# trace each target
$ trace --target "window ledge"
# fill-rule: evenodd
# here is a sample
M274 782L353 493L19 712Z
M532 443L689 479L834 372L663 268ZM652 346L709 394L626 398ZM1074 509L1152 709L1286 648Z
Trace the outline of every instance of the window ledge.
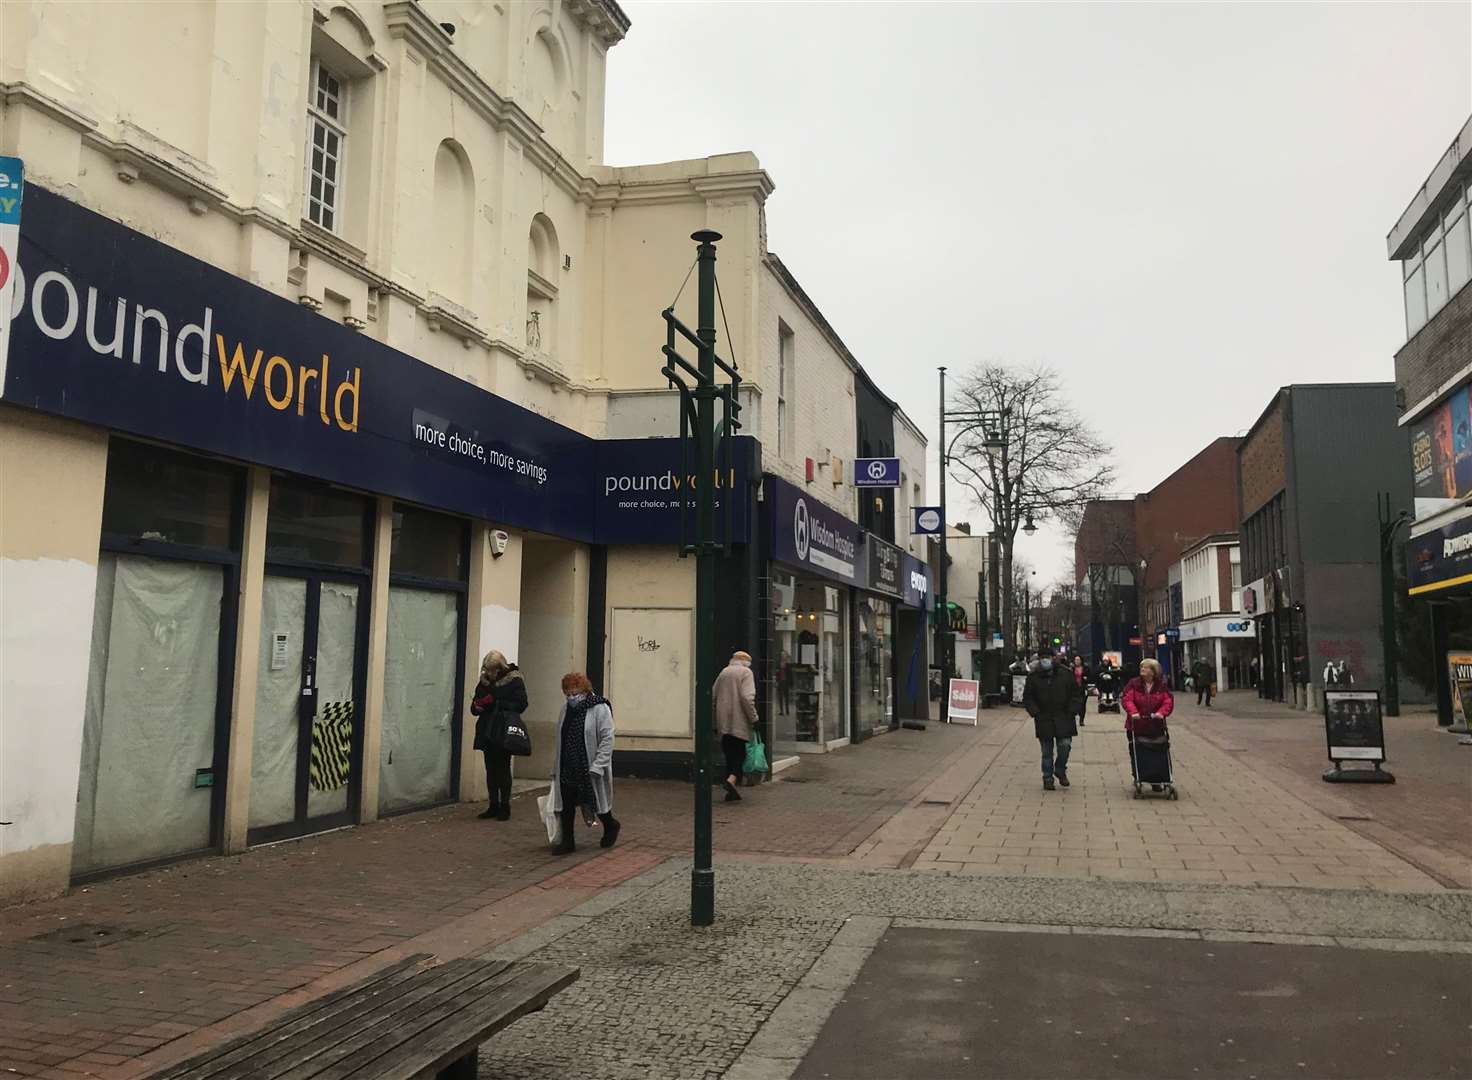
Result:
M364 265L367 260L367 251L345 240L340 235L328 230L306 218L301 218L299 230L302 238L309 243L325 249L334 256L351 260Z
M538 273L534 270L528 269L528 291L539 298L555 302L558 294L558 286Z

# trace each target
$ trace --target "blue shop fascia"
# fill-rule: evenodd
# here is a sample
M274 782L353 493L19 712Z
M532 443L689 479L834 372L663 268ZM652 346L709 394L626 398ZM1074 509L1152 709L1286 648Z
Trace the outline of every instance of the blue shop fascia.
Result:
M56 549L91 551L86 603L51 620L43 648L57 675L43 688L18 680L6 687L7 723L40 730L36 790L11 790L0 816L27 805L39 846L70 843L71 881L210 851L226 851L484 795L485 783L465 704L484 652L498 648L527 672L534 757L518 761L519 776L546 776L563 672L581 669L613 700L621 737L614 764L621 774L688 775L693 750L694 562L678 558L683 500L702 478L683 475L677 439L594 440L32 184L26 189L8 358L0 383L2 433L65 449L68 489L53 492L86 535L56 537ZM733 543L717 614L721 652L744 648L756 657L767 738L780 750L828 749L926 713L925 611L932 591L930 569L782 480L764 475L757 440L740 436L715 483ZM794 530L800 517L813 529L805 545Z

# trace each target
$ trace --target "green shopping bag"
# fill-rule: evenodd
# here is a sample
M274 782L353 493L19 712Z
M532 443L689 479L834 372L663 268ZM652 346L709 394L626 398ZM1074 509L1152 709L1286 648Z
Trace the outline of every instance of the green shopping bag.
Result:
M758 732L753 731L752 737L747 746L744 767L744 772L748 774L765 774L768 770L768 762L761 736Z

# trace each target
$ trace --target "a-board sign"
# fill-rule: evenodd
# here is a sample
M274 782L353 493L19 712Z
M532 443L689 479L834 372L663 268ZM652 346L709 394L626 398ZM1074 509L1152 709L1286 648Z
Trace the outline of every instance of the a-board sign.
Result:
M1326 690L1324 694L1325 704L1325 719L1328 753L1331 762L1352 761L1382 762L1386 760L1380 697L1379 691Z
M949 686L947 721L969 721L974 725L979 724L978 712L979 704L979 683L975 680L951 679Z
M1012 704L1020 706L1023 702L1027 677L1025 674L1014 674L1011 676L1012 682Z
M1472 717L1472 653L1460 651L1448 651L1446 657L1452 700L1453 727L1467 728Z

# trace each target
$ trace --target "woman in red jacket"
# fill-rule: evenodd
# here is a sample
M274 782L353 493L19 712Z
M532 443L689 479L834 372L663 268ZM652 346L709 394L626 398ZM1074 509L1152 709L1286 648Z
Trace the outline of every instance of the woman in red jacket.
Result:
M1126 714L1125 727L1132 777L1135 777L1134 739L1136 732L1145 737L1157 737L1165 731L1165 721L1174 709L1173 695L1164 680L1160 664L1153 657L1141 660L1141 674L1129 681L1121 698L1121 704ZM1156 791L1160 789L1160 785L1153 785Z

